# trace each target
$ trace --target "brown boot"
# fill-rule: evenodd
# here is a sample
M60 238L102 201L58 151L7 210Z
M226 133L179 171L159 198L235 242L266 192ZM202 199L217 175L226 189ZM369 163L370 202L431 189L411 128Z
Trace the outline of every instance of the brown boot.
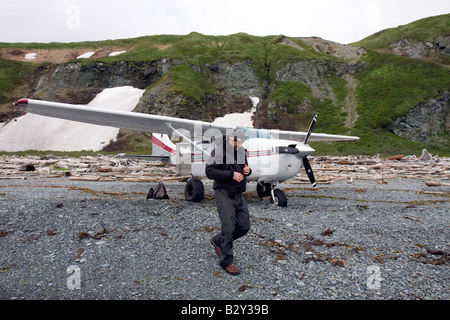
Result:
M215 244L212 238L211 237L211 242L214 247L216 253L220 258L221 252L221 248Z
M233 264L232 265L225 267L224 266L224 270L228 273L232 275L239 275L240 273L240 269Z

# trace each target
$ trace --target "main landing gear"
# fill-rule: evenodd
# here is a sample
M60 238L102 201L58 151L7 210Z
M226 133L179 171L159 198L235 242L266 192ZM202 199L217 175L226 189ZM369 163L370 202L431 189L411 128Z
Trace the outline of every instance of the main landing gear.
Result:
M194 178L189 178L185 186L185 199L190 202L201 202L204 198L204 187L203 183L200 179Z
M287 207L287 196L282 190L275 188L275 184L259 182L257 184L257 193L260 198L271 196L271 202L275 204L277 206L283 207Z
M287 207L287 196L282 190L275 188L275 184L258 182L257 185L257 193L260 198L271 196L271 202L278 206L283 207ZM190 178L187 182L185 186L185 199L190 202L201 202L204 198L204 186L201 180L196 178Z

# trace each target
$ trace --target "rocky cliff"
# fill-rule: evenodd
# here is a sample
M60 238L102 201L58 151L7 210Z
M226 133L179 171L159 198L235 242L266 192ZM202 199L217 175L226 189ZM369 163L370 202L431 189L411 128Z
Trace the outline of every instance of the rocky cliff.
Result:
M403 136L413 141L429 142L434 141L438 143L440 139L445 139L445 133L450 132L450 91L445 91L442 95L436 98L432 98L423 103L419 104L411 109L406 115L399 117L389 126L396 135Z

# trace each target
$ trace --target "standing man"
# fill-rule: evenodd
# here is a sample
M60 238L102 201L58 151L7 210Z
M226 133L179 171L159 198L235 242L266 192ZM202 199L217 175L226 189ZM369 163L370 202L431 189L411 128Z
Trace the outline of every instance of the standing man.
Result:
M249 209L242 193L246 191L247 177L251 174L251 170L248 165L245 149L242 146L245 139L244 133L241 129L237 129L231 134L224 137L222 145L216 143L216 146L207 162L205 171L206 175L209 179L214 179L213 189L215 190L215 201L221 223L221 232L214 236L211 240L216 252L220 258L220 266L226 270L229 274L236 275L240 274L240 269L234 265L233 245L233 241L238 239L245 235L250 229Z

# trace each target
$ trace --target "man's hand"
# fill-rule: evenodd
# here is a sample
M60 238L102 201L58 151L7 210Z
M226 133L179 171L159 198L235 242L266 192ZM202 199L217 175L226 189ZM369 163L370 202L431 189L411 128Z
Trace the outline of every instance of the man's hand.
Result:
M237 172L234 172L233 175L233 180L238 181L236 182L241 182L244 178L244 177L241 173Z
M238 181L236 182L241 182L244 178L244 177L245 174L246 176L250 174L251 170L246 163L244 169L243 167L243 171L244 175L236 171L235 173L234 171L233 176L233 180Z

